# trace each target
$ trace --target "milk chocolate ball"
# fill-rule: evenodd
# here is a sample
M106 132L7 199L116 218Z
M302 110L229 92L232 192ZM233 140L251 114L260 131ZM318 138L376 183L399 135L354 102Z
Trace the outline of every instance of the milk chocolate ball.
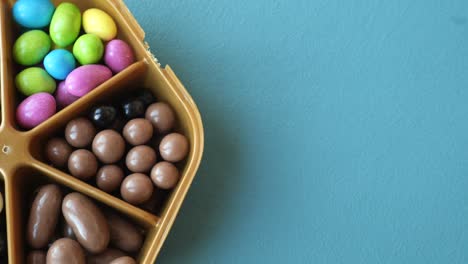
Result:
M139 145L145 144L152 138L153 134L153 127L151 123L147 120L142 118L138 118L130 121L126 124L123 130L123 135L127 142L134 146Z
M101 167L97 173L96 178L96 183L99 188L104 191L109 193L114 191L117 190L120 186L124 177L124 173L122 169L119 167L115 165L108 165Z
M129 170L136 173L149 172L157 160L156 154L155 150L148 146L142 145L143 146L138 146L131 149L128 153L126 157L126 165Z
M135 173L126 177L123 182L120 189L122 198L126 201L132 204L137 205L144 203L150 199L153 192L154 187L152 182L148 176L140 173Z
M93 153L85 149L80 149L73 152L70 156L68 162L68 168L71 174L76 177L83 180L87 180L95 176L98 168L98 164L96 158Z
M123 157L125 149L125 142L123 138L120 134L113 130L103 130L97 134L93 141L92 145L92 149L94 153L98 158L102 162L106 164L116 163L118 161Z
M145 118L151 122L156 132L162 134L168 133L174 127L175 123L175 116L174 112L171 107L167 104L162 102L158 102L150 105L146 111Z
M96 133L96 130L91 121L85 118L76 118L68 123L65 130L65 137L68 143L72 146L78 148L83 148L89 146L93 139Z
M73 150L71 146L67 143L67 141L61 138L53 138L48 141L48 142L46 146L46 155L49 162L54 166L59 168L63 168L67 166L67 164L69 157Z
M128 256L123 256L125 257L121 257L116 259L109 263L110 264L136 264L136 262L133 258Z
M175 187L179 180L180 175L178 169L171 163L163 161L156 164L151 171L151 178L154 184L158 187L162 189L171 189Z
M159 146L160 153L163 159L167 161L173 162L177 162L183 160L187 155L189 151L189 144L187 139L185 136L178 133L171 133L163 138Z

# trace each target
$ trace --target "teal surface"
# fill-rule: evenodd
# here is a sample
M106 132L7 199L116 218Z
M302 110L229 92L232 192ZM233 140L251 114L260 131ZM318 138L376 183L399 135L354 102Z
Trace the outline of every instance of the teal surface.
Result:
M147 40L162 64L170 64L197 102L204 120L206 135L206 150L202 166L159 259L159 263L329 263L451 263L468 263L468 2L464 0L395 0L389 1L287 0L201 0L195 1L125 0L147 33Z

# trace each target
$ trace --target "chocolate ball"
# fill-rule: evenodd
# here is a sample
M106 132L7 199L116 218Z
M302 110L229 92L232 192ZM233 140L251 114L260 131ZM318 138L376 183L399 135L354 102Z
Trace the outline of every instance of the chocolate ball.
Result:
M163 134L168 133L174 127L175 123L175 115L173 109L167 104L162 102L158 102L150 105L146 111L145 118L151 122L156 132Z
M121 257L116 259L109 263L110 264L135 264L137 263L133 258L128 256L123 256L125 257Z
M85 149L80 149L73 152L70 156L68 163L68 168L71 174L77 178L84 180L88 180L90 178L95 176L98 168L98 163L93 153Z
M155 150L148 146L142 145L143 146L138 146L131 149L128 153L126 157L126 165L129 170L136 173L147 172L153 167L157 160L156 154Z
M96 183L99 188L104 191L109 193L114 191L117 190L120 186L124 177L124 173L122 169L119 167L115 165L108 165L101 167L97 173L96 178Z
M78 148L83 148L89 146L92 141L96 133L96 130L92 123L88 119L84 118L76 118L68 123L65 130L65 137L68 143L72 146Z
M126 177L122 183L120 191L121 191L121 195L124 200L132 204L137 205L144 203L150 199L154 189L152 182L148 176L140 173L135 173Z
M93 121L95 125L101 128L109 128L113 125L117 118L117 111L115 107L110 105L103 105L93 109L90 116L91 120Z
M61 138L53 138L48 141L48 142L46 146L46 155L49 162L54 166L59 168L63 168L67 166L67 164L69 157L73 150L71 146L67 143L67 141Z
M175 187L179 180L180 176L178 169L171 163L163 161L158 163L152 168L151 173L151 178L154 184L158 187L162 189L171 189Z
M135 98L131 98L123 103L122 106L122 111L124 115L124 117L128 120L133 119L139 117L143 117L145 114L145 104L142 100Z
M171 133L163 138L159 146L159 150L161 155L164 160L172 162L177 162L183 160L187 156L189 149L189 144L187 139L185 136L178 133Z
M125 142L120 134L113 130L103 130L97 134L93 141L92 145L92 149L94 153L98 158L102 162L106 164L114 163L118 161L123 157L125 150Z
M127 142L134 146L139 145L145 144L152 138L153 134L153 127L151 123L147 120L142 118L138 118L130 121L126 124L123 130L123 135Z
M136 98L141 101L143 102L145 107L149 106L151 104L156 101L155 97L154 96L150 90L144 89L142 90L141 90L136 94Z

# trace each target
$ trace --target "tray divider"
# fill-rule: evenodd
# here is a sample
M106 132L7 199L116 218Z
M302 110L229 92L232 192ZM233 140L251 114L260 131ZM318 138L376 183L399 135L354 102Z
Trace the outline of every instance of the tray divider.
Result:
M12 24L12 19L9 10L9 5L3 0L0 5L1 8L0 13L0 52L1 68L0 79L1 97L0 101L1 107L1 127L12 127L14 122L15 114L15 93L13 64L11 52L12 48L12 44L11 40L13 39L12 32L13 25Z
M24 212L22 210L23 206L21 203L22 200L20 196L21 194L16 185L16 179L6 177L4 182L5 186L4 203L4 208L6 215L7 232L6 236L7 240L8 258L8 263L23 263L24 249L24 233L21 231L24 230L23 221Z
M147 70L147 64L145 60L140 60L131 65L127 68L102 84L72 104L60 111L40 125L27 132L29 134L34 138L41 135L48 135L51 131L55 131L60 128L65 126L68 121L83 114L90 108L100 100L104 99L121 90L128 87L131 82L142 76Z

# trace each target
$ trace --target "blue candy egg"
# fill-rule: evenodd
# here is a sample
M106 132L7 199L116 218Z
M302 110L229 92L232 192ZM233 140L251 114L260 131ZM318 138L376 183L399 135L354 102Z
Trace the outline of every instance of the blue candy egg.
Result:
M45 27L49 25L51 21L55 8L50 0L18 0L13 6L13 16L15 21L20 25L27 28L33 29L37 29Z
M44 60L43 64L46 71L53 77L58 80L65 80L69 73L73 71L76 66L76 62L74 57L72 53L67 50L63 49L56 49L47 54Z

